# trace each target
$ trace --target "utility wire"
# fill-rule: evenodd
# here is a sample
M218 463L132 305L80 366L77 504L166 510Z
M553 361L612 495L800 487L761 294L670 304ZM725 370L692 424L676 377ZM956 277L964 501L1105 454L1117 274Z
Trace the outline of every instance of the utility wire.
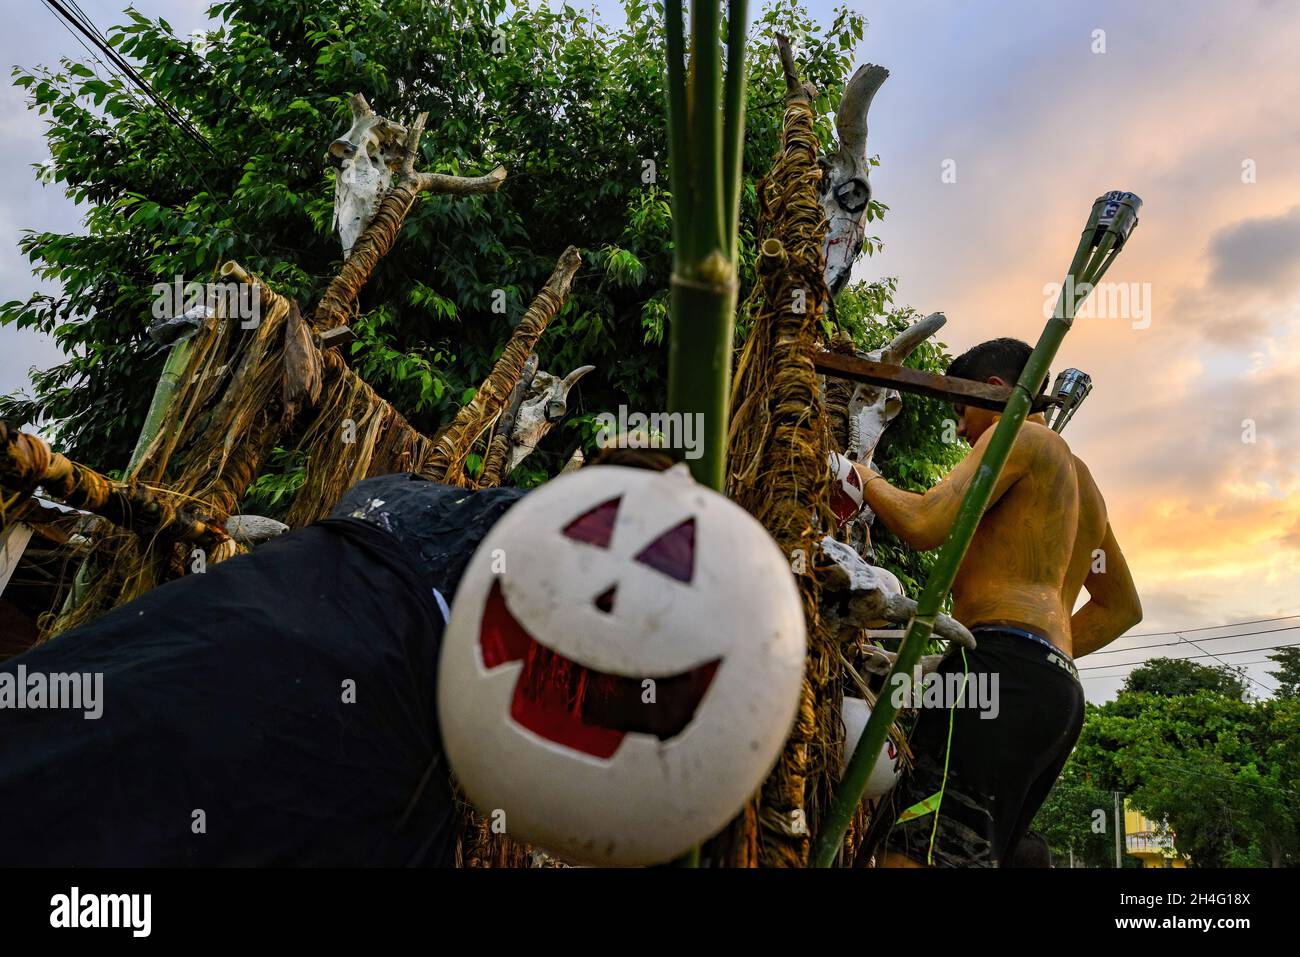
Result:
M1137 662L1120 662L1077 668L1078 672L1091 671L1109 668L1128 668L1135 669L1143 666L1152 660L1169 660L1182 661L1216 656L1210 653L1200 654L1201 655L1173 656L1165 658L1155 658ZM1300 646L1300 642L1287 643L1289 644L1222 652L1227 655L1269 651ZM1236 663L1237 667L1246 663ZM1264 659L1260 662L1269 661L1272 659Z
M87 29L102 37L97 28L86 18L85 23L89 25L83 30L74 18L70 21L66 15L60 15L55 8L61 0L41 0L61 24L86 51L91 58L122 85L122 91L142 113L147 113L148 106L131 88L132 84L128 79L97 56L70 26L69 21L78 25L80 32L85 33ZM221 208L234 222L236 217L221 199L204 175L191 160L183 147L176 152L203 186L211 200ZM268 258L254 238L246 233L242 237L264 261ZM184 121L164 99L161 107L164 115L170 118L174 115ZM173 135L184 132L173 124L164 124ZM108 46L115 63L121 57ZM233 231L228 231L233 238L240 239L239 235ZM204 139L203 143L211 149L211 145ZM68 0L75 6L75 0Z
M1207 638L1197 639L1204 642L1229 639L1296 630L1300 625L1292 625L1273 629L1245 632L1228 635L1214 636ZM1183 643L1178 641L1136 646L1127 648L1114 648L1093 652L1087 656L1091 658L1099 655L1138 651L1143 649L1175 646Z
M56 14L82 34L112 62L125 76L129 85L133 85L152 100L182 133L214 155L218 152L196 127L152 87L108 41L74 0L67 1L76 11L75 15L61 0L42 0Z
M1152 632L1126 636L1132 638L1155 637L1166 636L1227 628L1231 628L1287 620L1300 619L1300 615L1291 615L1274 618L1259 619L1227 624L1219 626L1206 626L1178 631Z

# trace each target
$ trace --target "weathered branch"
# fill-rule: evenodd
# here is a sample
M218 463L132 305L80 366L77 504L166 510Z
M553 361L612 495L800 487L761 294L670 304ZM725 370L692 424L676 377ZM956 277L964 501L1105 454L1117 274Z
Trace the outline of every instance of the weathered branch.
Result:
M157 536L176 541L186 541L209 547L226 542L229 537L220 524L174 504L150 488L131 482L117 482L52 450L40 437L22 432L11 424L0 421L0 487L17 492L24 499L39 486L50 496L71 506L103 516L114 524L132 531L145 538Z
M797 102L812 104L817 94L816 87L809 82L804 82L800 80L797 68L789 41L785 35L778 33L775 38L787 86L786 105Z
M465 459L473 445L501 414L523 370L526 361L546 327L562 306L581 261L577 247L570 246L561 253L553 273L528 309L489 376L479 388L471 402L464 406L437 439L435 448L422 473L433 480L460 485Z

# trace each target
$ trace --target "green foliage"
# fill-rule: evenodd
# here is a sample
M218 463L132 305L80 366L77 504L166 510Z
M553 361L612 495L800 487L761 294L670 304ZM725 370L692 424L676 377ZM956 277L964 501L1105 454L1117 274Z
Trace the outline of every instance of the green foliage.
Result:
M297 451L276 447L271 453L268 471L256 479L249 488L244 504L248 512L282 520L289 509L294 495L306 481L308 462L305 455Z
M503 0L349 0L225 0L209 8L213 23L200 39L176 37L167 24L132 11L106 34L152 85L202 132L215 151L197 147L95 61L13 70L33 109L46 116L51 162L38 170L86 210L84 235L27 232L20 242L38 274L60 284L63 291L0 305L0 323L52 334L69 358L34 376L34 396L0 398L0 414L22 422L56 424L62 452L104 468L124 465L140 425L165 352L147 339L155 283L206 278L225 259L234 258L310 309L341 257L332 229L333 176L324 160L325 146L349 126L348 95L363 91L378 112L403 122L429 111L419 168L468 176L504 163L510 176L499 194L481 197L425 196L412 212L396 246L363 291L351 362L420 429L432 434L482 379L563 247L573 242L586 252L573 294L540 345L542 367L561 373L587 362L598 367L572 398L576 412L616 407L663 408L665 361L662 345L671 254L660 4L626 0L627 26L611 27L572 6L509 5ZM777 29L788 33L806 57L806 75L822 92L817 108L824 142L864 20L844 9L824 28L793 0L777 0L753 23L742 221L742 276L752 282L755 178L766 171L778 141L783 83L772 40ZM557 430L529 465L553 473L580 438L574 430ZM506 315L490 310L496 289L506 293Z
M1099 707L1090 706L1079 742L1056 788L1033 823L1059 850L1074 846L1091 864L1109 861L1089 834L1088 795L1080 799L1070 788L1091 788L1098 795L1118 789L1150 820L1167 822L1179 852L1188 855L1195 867L1300 865L1300 699L1249 702L1220 690L1202 688L1186 694L1122 691L1115 700Z
M1267 657L1278 665L1279 670L1267 672L1277 683L1276 697L1286 699L1300 698L1300 647L1278 648Z
M1048 798L1034 819L1032 828L1043 835L1057 858L1057 866L1073 852L1075 861L1090 867L1114 867L1114 804L1113 793L1095 786L1077 761L1072 761L1067 764Z
M1239 701L1245 697L1246 681L1241 671L1225 665L1209 667L1193 661L1171 658L1153 658L1128 674L1122 690L1128 692L1172 696L1193 694L1203 691L1227 696Z

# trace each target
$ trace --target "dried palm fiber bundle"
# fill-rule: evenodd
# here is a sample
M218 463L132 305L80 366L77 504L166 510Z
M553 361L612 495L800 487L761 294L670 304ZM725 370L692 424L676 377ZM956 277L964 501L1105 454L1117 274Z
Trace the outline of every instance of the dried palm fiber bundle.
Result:
M70 506L103 516L114 524L131 530L142 536L160 536L173 541L185 541L209 547L224 543L229 539L223 528L209 519L179 505L173 496L135 481L115 481L54 451L38 436L23 432L0 419L0 487L5 490L0 500L0 528L7 527L10 512L40 486L52 497Z
M755 317L732 385L728 495L762 523L795 566L809 628L809 651L801 701L792 732L774 770L754 802L706 852L722 863L735 866L802 866L807 862L810 836L835 780L841 739L838 647L818 614L819 588L811 566L821 528L831 527L827 460L829 429L813 363L821 317L829 296L823 277L822 245L824 221L816 190L820 172L812 111L806 96L790 96L784 115L782 141L776 163L759 185L758 284L752 302Z
M211 517L197 510L166 488L114 481L78 463L68 463L74 471L65 485L56 463L49 481L41 483L50 496L108 519L92 527L88 549L65 540L65 583L71 584L81 601L65 604L60 612L47 612L38 619L39 641L44 641L142 594L161 582L180 574L186 555L231 553L235 547L222 526ZM97 574L79 575L88 554L97 558Z
M284 521L297 528L325 517L345 492L363 478L399 472L420 471L432 450L432 443L350 368L335 350L323 352L323 382L321 397L297 447L308 457L307 479L297 493Z
M283 359L288 324L301 322L294 305L231 262L221 268L222 278L255 285L260 304L257 326L245 330L242 320L226 315L230 297L218 297L215 312L194 335L187 362L155 436L138 459L127 479L150 486L223 524L257 470L298 403L311 397L312 366L286 369ZM102 528L96 534L93 563L98 570L87 590L77 595L49 625L46 637L58 634L133 599L165 580L185 572L194 549L177 547L173 542L124 535L114 529ZM217 563L238 553L237 545L228 539L201 553L203 563Z
M839 377L829 376L822 379L825 409L830 430L832 447L841 451L848 447L850 438L850 423L848 407L853 393L853 383ZM856 355L856 345L848 333L841 329L837 331L827 346L828 351L845 355Z
M578 250L571 245L561 253L555 269L528 309L487 378L469 403L461 409L453 420L436 438L434 450L420 473L430 479L452 485L464 486L470 483L464 471L466 459L473 447L486 435L506 409L512 393L524 370L525 364L540 337L566 300L574 276L582 261Z
M483 460L483 467L478 479L479 488L494 487L500 485L511 448L511 436L520 409L538 368L537 354L531 354L526 360L522 371L512 390L504 411L494 429Z

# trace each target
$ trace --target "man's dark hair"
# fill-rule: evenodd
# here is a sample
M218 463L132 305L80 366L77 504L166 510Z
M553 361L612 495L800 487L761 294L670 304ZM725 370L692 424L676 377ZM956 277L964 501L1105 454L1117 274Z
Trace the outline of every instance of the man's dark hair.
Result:
M1010 859L1005 866L1013 868L1049 868L1053 866L1050 848L1044 836L1036 832L1030 831L1024 835L1015 848Z
M952 361L947 370L949 376L983 382L995 375L1012 385L1017 382L1032 352L1031 347L1023 341L1013 338L1003 337L981 343L973 347ZM1038 391L1042 392L1046 389L1048 377L1045 377Z

